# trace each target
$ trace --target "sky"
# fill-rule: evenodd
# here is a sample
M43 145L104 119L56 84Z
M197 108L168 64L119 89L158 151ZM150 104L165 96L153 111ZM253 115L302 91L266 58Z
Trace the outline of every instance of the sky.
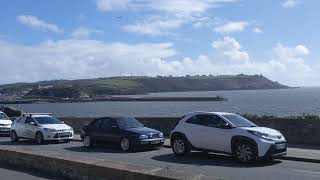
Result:
M320 35L319 11L320 1L316 0L165 0L35 0L22 1L18 0L2 0L0 4L0 77L0 84L19 82L33 82L42 80L90 78L116 76L146 76L169 75L179 76L188 75L212 75L261 74L272 80L291 86L320 86Z

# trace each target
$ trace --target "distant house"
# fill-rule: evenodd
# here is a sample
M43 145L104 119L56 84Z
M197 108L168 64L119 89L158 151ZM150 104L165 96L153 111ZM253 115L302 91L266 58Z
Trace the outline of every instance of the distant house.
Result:
M48 89L53 88L53 85L43 86L42 87L39 83L38 88L39 89Z
M89 100L90 98L90 96L86 93L80 93L80 94L79 98L85 100Z

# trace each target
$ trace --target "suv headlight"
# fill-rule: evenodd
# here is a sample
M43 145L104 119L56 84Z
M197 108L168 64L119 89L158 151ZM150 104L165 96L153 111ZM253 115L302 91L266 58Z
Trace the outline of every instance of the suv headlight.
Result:
M148 136L146 135L140 135L139 138L140 140L144 139L148 139Z
M248 130L248 132L258 137L269 140L274 140L270 138L268 134L259 132L257 131Z
M44 129L45 131L50 132L56 132L56 130L55 129L45 128Z
M160 138L163 138L164 136L163 132L162 134L161 132L159 135Z

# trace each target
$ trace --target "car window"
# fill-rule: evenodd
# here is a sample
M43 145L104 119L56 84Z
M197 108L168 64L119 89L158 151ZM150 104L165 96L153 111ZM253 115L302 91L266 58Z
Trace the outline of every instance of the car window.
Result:
M187 121L186 119L186 123L196 124L200 125L201 124L200 120L197 115L190 117Z
M10 118L4 113L0 113L0 120L10 120Z
M26 125L27 124L31 122L35 122L33 118L29 117L27 117L25 121Z
M93 122L92 126L97 128L101 128L102 119L98 119L94 122Z
M111 127L116 126L115 120L111 119L103 119L101 124L101 128L108 129L113 128Z
M144 127L144 125L136 119L133 117L125 117L123 118L118 118L116 121L116 122L119 127L119 128L123 129L130 128L137 128Z
M24 117L19 117L21 118L17 118L16 122L17 120L17 123L24 123L26 118Z
M199 115L198 119L199 117L201 124L202 125L210 127L220 128L225 124L227 123L224 120L218 116L214 115Z
M214 115L210 115L205 114L201 115L197 115L193 116L186 121L188 123L201 125L211 127L220 128L227 122L223 120L223 119L218 116Z
M223 115L223 116L236 126L239 127L255 127L258 125L256 125L247 119L239 115L235 114L225 114L227 115Z
M63 124L61 121L54 117L50 116L46 116L42 117L35 117L35 120L40 124Z

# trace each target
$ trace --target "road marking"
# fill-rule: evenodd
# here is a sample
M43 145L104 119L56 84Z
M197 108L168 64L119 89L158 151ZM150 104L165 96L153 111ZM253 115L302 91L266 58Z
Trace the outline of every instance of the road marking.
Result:
M315 171L311 171L299 170L292 170L292 171L305 173L316 174L320 174L320 172Z

